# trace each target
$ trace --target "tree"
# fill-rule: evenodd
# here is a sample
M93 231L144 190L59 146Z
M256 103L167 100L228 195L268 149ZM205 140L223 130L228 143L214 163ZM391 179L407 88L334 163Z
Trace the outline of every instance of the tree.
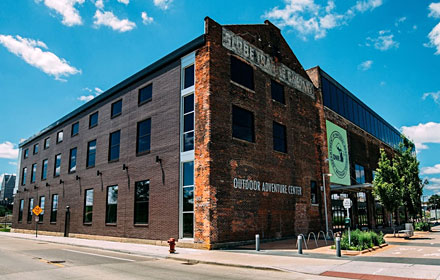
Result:
M402 190L400 181L397 175L397 170L392 164L390 160L384 150L380 148L380 158L378 163L378 167L376 170L376 174L373 183L373 192L376 197L378 197L381 203L388 212L391 213L390 224L392 224L392 213L395 213L402 204Z
M436 194L432 195L428 200L428 206L432 209L440 209L440 195Z

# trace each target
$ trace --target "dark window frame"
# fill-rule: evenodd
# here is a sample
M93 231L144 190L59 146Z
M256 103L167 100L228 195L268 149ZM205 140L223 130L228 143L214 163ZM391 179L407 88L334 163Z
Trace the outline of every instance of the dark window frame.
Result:
M59 203L59 198L58 194L52 194L51 201L50 221L51 224L56 224L57 220L57 216ZM56 208L54 208L54 202L56 196Z
M39 150L39 143L37 143L33 145L33 155L34 155L38 154Z
M73 147L75 148L71 148L69 154L69 160L68 173L71 174L76 172L77 168L77 161L78 163L77 157L78 151L77 147ZM72 158L72 152L75 151L75 156L74 160ZM74 161L74 163L76 165L72 166L72 165ZM74 169L74 170L71 169L75 168Z
M315 180L311 180L310 183L310 188L311 198L310 196L311 201L311 205L315 205L313 206L319 205L319 189L316 181ZM316 196L313 196L314 195Z
M33 212L32 211L34 207L34 199L33 197L28 199L28 208L27 219L27 223L32 223ZM32 203L32 207L31 205Z
M50 146L50 137L48 137L44 140L44 144L43 146L44 150L47 150Z
M30 183L35 183L36 179L37 167L37 163L33 163L31 166L31 178Z
M250 143L254 143L256 142L255 137L255 119L254 112L248 110L238 106L234 105L232 105L232 132L232 138L242 140ZM238 132L234 132L237 131L234 129L244 128L249 129L246 125L246 127L239 124L234 124L234 109L242 112L243 113L250 113L251 119L251 140L246 139L239 137Z
M58 130L56 140L56 144L62 143L64 139L64 135L63 130L59 131ZM60 135L62 135L61 138L62 138L60 141Z
M193 87L191 86L195 86L195 63L191 63L193 64L186 65L183 69L183 80L182 88L183 90ZM192 68L192 84L191 84L187 86L186 81L187 83L187 74L186 70Z
M119 194L118 189L119 191L119 186L117 185L107 186L106 199L106 205L105 220L105 224L108 225L117 225L118 202ZM117 194L116 201L115 206L116 204L116 211L114 219L114 221L109 221L109 192L110 188L113 188L116 187ZM113 205L112 203L111 205Z
M42 211L38 216L38 223L42 224L44 220L45 208L45 196L43 195L44 196L40 196L38 202L39 207L43 210ZM41 203L42 201L42 197L43 199L43 207Z
M54 170L53 176L55 177L59 177L61 174L61 167L62 154L60 153L55 155ZM57 157L60 156L60 163L57 167ZM59 174L57 174L56 170L57 168L58 167L59 167L60 169Z
M122 98L116 101L111 104L111 119L115 118L121 115L122 115L122 102L123 104L122 100L123 100ZM116 104L119 104L120 102L120 111L116 113L114 111Z
M140 121L137 124L136 143L136 156L140 156L142 155L149 154L151 151L151 122L152 124L151 118L147 118L147 119ZM149 139L149 149L144 151L139 151L139 147L140 139L145 137L148 137ZM144 123L145 122L149 122L149 132L142 136L140 134L140 130L139 128L142 123Z
M138 90L138 106L140 106L149 102L152 101L153 91L153 83L151 83L143 87ZM151 94L149 98L142 100L141 95L142 97L142 91L147 89L150 88L151 88Z
M20 199L19 211L18 216L18 223L22 223L23 219L24 205L24 199Z
M135 182L134 195L134 212L133 219L134 225L148 225L150 220L149 218L150 214L150 180L148 179L146 180L144 180ZM141 201L137 200L137 191L138 183L144 183L142 182L147 182L148 186L148 192L147 190L148 196L146 201ZM143 203L147 205L147 213L146 217L147 221L145 222L137 222L136 219L137 219L137 215L136 214L139 209L138 206L139 203Z
M231 81L245 88L254 92L255 90L255 85L254 70L253 66L239 58L235 56L231 55L230 58L230 77ZM246 73L249 69L250 73ZM249 78L244 76L249 75ZM236 68L233 67L235 66Z
M89 141L87 144L87 149L86 164L86 168L91 168L95 167L96 163L96 155L97 143L97 139L96 139ZM91 148L90 144L93 142L95 142L95 147L94 152L89 152L91 151L90 146ZM91 154L95 155L94 156L93 166L92 164L91 166L89 163Z
M48 159L44 159L42 162L41 179L43 181L47 179L48 163Z
M97 111L95 112L90 114L89 117L89 129L93 128L97 126L99 122L99 111ZM96 117L96 123L92 124L92 120L94 117L95 115Z
M71 137L73 137L79 134L79 121L78 121L74 123L73 123L71 127ZM74 129L76 125L77 126L77 130L75 134L74 132Z
M27 147L24 151L23 156L24 159L27 159L29 156L29 150Z
M272 79L271 80L271 99L274 101L276 101L284 105L286 104L285 97L285 92L284 85ZM276 92L279 90L281 90L281 92Z
M273 150L279 152L287 154L288 153L287 144L287 127L284 125L275 121L273 121L273 134L272 132L273 140ZM282 141L283 146L281 149L277 149L280 148L276 145L278 145L277 140L280 141ZM276 135L276 129L281 129L281 132L285 135Z
M20 182L22 186L25 186L26 184L27 171L27 167L24 167L23 169L22 167L22 171L21 182Z
M94 193L94 189L92 188L88 189L86 189L84 190L84 194L83 217L83 224L87 225L91 225L93 221L93 215L94 197L95 199ZM92 193L92 197L91 214L90 221L86 221L87 211L86 213L87 208L85 207L91 207L89 206L91 205L87 206L87 195L90 190Z
M108 162L115 162L119 161L120 155L120 146L121 130L117 130L109 134L109 141L108 158ZM113 159L111 157L111 152L113 147L115 147L118 146L118 157ZM119 133L119 140L117 145L115 144L112 145L112 135L116 134L114 133Z

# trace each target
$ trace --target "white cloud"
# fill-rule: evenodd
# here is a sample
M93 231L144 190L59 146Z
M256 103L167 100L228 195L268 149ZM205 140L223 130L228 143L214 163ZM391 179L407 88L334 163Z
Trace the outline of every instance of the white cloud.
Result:
M400 44L396 41L394 39L394 35L388 30L382 30L378 32L379 36L375 38L367 37L367 42L366 46L371 46L370 41L374 46L375 48L379 50L384 51L388 50L392 48L398 48Z
M440 2L438 3L431 3L429 6L430 14L428 15L429 17L440 18Z
M440 174L440 164L437 164L431 167L425 167L421 168L421 174L426 175L436 174ZM429 178L428 180L430 180Z
M143 22L143 24L147 25L148 24L152 23L154 21L153 17L149 17L147 13L146 12L142 12L141 15Z
M104 5L103 0L96 0L95 2L95 6L99 9L103 9L104 7Z
M328 30L333 29L347 23L347 21L355 16L359 12L364 12L368 10L372 10L382 4L382 0L377 0L359 1L344 13L340 13L334 12L336 6L334 0L328 0L326 7L315 3L315 0L284 0L285 6L281 8L277 6L266 12L263 16L272 20L280 27L289 27L295 29L301 36L304 39L311 35L316 39L322 38L326 36Z
M58 57L53 53L48 51L43 51L42 48L47 50L47 46L43 42L25 38L18 36L14 37L9 35L0 35L0 44L4 45L10 52L18 56L31 65L41 70L47 74L53 76L57 79L60 79L60 76L67 76L81 73L81 71L69 65L66 60Z
M93 95L84 95L79 97L78 96L77 100L85 102L87 102L93 99L94 99L95 96Z
M430 39L430 43L425 45L425 46L430 47L435 47L436 49L436 50L435 54L438 55L440 54L440 23L434 27L428 35L429 41Z
M17 166L17 162L13 161L9 161L11 162L8 162L8 164L15 166Z
M85 102L87 102L91 100L103 92L104 91L97 87L96 86L93 90L89 88L84 88L83 90L88 92L92 94L86 95L84 95L77 98L77 100Z
M116 31L122 32L126 32L131 30L136 27L136 24L127 19L122 19L122 20L116 17L112 12L108 11L100 12L102 11L97 10L94 16L94 25L98 27L102 25L107 26L111 28Z
M406 21L408 19L406 17L402 17L398 19L397 19L395 23L395 26L398 27L400 23L402 23Z
M13 143L7 141L3 143L0 143L0 158L9 159L17 159L18 155L18 148L15 148Z
M128 5L130 0L116 0L120 3L124 3L122 4Z
M402 133L412 140L416 146L416 149L420 151L421 150L428 149L427 143L440 143L440 123L430 122L424 124L421 123L415 126L405 127L404 125L401 129Z
M2 184L3 180L5 174L3 173L4 174L0 174L0 184ZM0 189L1 189L1 188L0 187Z
M358 69L365 71L371 68L371 67L373 63L373 61L372 60L368 60L363 62L358 66Z
M167 10L173 1L174 0L154 0L154 5L164 10Z
M44 3L47 7L55 11L63 17L62 23L67 26L82 25L82 20L78 10L74 6L78 4L83 4L85 0L45 0ZM36 0L36 2L40 2L44 0L42 0Z
M435 103L440 104L440 91L436 91L438 92L434 92L424 93L422 98L423 98L424 101L427 97L432 97Z
M429 190L440 190L440 178L427 178L427 179L429 182L429 184L424 187L424 189Z

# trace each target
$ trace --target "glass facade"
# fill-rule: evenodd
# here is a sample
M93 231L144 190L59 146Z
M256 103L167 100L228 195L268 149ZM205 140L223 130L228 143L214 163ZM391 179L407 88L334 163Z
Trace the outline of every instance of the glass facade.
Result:
M95 166L96 150L96 140L91 140L93 141L88 142L87 153L87 167L93 167Z
M41 224L44 220L44 216L45 210L44 212L45 206L45 196L40 196L39 203L39 205L42 210L43 211L39 214L38 218L39 216L39 221Z
M77 148L73 148L70 150L69 163L69 173L72 173L76 171L76 165L77 159L76 161L77 155Z
M194 214L194 162L192 161L190 162L184 162L183 165L182 176L183 174L183 199L182 203L183 211L183 237L193 238Z
M59 154L55 156L54 174L54 177L60 176L60 172L61 160L61 154Z
M357 99L351 93L335 84L334 82L322 75L321 78L323 99L324 105L350 121L380 140L397 149L400 142L400 133L389 124L381 118L368 107Z
M118 187L117 185L115 186L109 186L107 189L107 197L106 218L106 223L115 224L116 224L117 220L117 213L118 193Z
M29 201L28 213L27 217L27 221L28 223L32 222L33 211L32 213L34 200L33 198L30 198Z
M58 194L53 194L52 197L51 211L50 220L51 223L56 223L57 219L58 201Z
M84 210L83 223L92 223L93 209L93 202L94 190L92 189L88 189L85 191Z
M186 95L183 99L183 148L182 146L183 152L193 150L194 148L194 94Z
M109 149L109 161L114 161L119 159L120 145L120 131L116 131L116 132L110 134Z
M144 180L146 181L140 181L135 183L135 194L134 217L134 223L137 224L148 224L149 220L149 187L150 181L148 180Z
M141 154L146 153L150 151L151 141L151 119L147 119L147 120L142 121L137 124L137 141L136 152L137 154Z

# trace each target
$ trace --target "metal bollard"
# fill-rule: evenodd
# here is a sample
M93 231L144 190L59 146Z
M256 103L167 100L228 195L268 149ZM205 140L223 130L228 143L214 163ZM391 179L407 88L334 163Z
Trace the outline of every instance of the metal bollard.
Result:
M302 246L303 238L301 235L297 237L299 238L297 240L298 244L298 254L303 254Z
M260 238L259 234L257 234L255 235L256 247L256 251L260 251Z
M341 257L341 239L340 237L336 237L335 241L336 247L336 255L337 257Z

